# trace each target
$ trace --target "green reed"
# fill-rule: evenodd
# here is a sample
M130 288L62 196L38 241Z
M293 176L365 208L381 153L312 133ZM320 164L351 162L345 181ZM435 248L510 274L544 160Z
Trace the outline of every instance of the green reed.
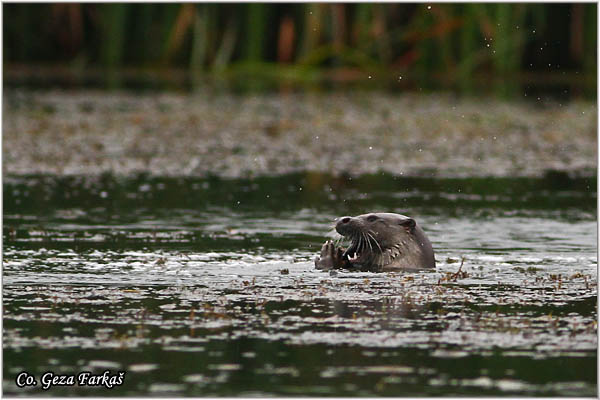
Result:
M495 82L499 96L513 96L521 75L529 73L584 75L595 81L597 20L595 4L474 4L384 4L380 3L230 4L199 3L143 4L52 3L48 4L6 4L4 12L4 61L8 68L15 63L36 64L82 65L86 68L101 68L111 72L112 85L118 85L117 72L120 68L186 68L197 79L267 66L264 71L310 79L332 74L341 80L364 79L375 71L380 79L392 81L401 75L421 87L427 87L434 81L441 80L466 92L472 91L476 80L483 76ZM555 69L544 67L558 64L563 64ZM549 49L544 52L536 49L545 46ZM284 58L285 65L278 64Z

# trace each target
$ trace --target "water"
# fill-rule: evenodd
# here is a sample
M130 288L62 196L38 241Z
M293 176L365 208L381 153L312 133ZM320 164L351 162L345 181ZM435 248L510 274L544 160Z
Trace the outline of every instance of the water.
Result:
M39 176L4 178L3 270L4 342L3 390L6 395L101 396L225 396L244 395L379 396L497 395L526 396L595 396L597 389L597 314L596 203L595 180L552 174L540 179L432 179L371 175L352 179L306 173L247 180L100 176L96 178ZM358 214L370 211L393 211L413 216L424 227L435 248L438 271L411 273L332 273L314 270L313 260L336 216ZM84 371L100 373L126 371L123 385L112 388L55 386L45 392L39 386L16 388L15 377L26 370L38 380L45 371L72 375Z

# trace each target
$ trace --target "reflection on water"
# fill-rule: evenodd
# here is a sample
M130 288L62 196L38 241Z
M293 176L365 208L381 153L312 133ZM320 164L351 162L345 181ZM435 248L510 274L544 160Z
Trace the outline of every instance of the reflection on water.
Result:
M348 180L308 174L246 181L138 177L134 179L34 177L4 180L4 393L42 394L40 387L18 390L13 380L22 369L38 376L49 369L61 374L126 370L125 385L111 390L55 387L44 395L334 395L338 396L495 395L557 395L590 396L596 393L596 309L597 277L594 179L567 179L557 186L554 179L478 179L432 180L374 176ZM406 213L418 219L435 247L438 271L411 273L330 273L315 270L312 261L335 216L382 210Z

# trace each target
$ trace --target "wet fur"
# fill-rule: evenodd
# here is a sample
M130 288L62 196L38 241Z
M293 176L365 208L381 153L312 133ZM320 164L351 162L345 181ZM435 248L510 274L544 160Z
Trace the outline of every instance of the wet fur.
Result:
M337 220L336 231L345 237L351 240L350 246L346 249L337 246L328 240L323 246L320 255L315 260L316 268L321 269L341 268L365 271L384 271L430 269L435 267L435 260L432 246L425 234L413 219L400 214L388 213L372 213L351 217L342 217ZM358 253L360 257L354 259Z

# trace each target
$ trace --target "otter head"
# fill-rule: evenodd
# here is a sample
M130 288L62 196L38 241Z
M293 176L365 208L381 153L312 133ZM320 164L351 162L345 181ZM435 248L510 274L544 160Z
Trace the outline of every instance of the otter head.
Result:
M411 218L399 214L387 213L370 213L353 217L346 216L338 219L335 228L338 233L351 240L351 244L344 253L344 257L352 264L365 265L380 265L389 261L383 259L385 254L390 254L391 249L399 255L403 247L409 243L416 229L416 222Z

